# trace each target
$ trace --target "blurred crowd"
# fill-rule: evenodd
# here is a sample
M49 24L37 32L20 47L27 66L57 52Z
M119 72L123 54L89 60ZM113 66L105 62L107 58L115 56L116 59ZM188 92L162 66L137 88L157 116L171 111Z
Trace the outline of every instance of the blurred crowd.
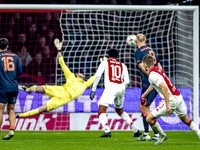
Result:
M47 83L51 83L55 82L55 71L56 51L53 42L55 38L61 38L61 33L59 21L59 13L49 13L51 12L44 13L40 13L28 12L24 13L16 12L0 12L0 28L5 30L0 30L0 36L8 38L10 44L9 51L16 53L18 56L22 65L24 73L20 78L19 82L36 83L40 83L42 84Z

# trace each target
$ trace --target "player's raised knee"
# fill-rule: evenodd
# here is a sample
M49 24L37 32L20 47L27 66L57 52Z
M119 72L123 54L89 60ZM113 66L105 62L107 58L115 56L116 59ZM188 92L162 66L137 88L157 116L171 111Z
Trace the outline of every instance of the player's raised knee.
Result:
M152 114L153 113L149 113L146 118L146 120L150 125L153 121L153 117L154 118Z

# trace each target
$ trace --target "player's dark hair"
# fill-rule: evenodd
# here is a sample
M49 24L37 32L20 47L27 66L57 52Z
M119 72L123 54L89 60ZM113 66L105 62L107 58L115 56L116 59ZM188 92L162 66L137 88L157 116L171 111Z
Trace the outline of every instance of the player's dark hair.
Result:
M9 41L5 38L0 38L0 48L1 50L5 50L9 44Z
M117 58L118 56L118 51L116 49L112 48L110 49L109 49L108 53L109 57Z
M142 62L147 64L148 67L150 67L154 65L154 59L152 55L148 54L146 55L142 58Z

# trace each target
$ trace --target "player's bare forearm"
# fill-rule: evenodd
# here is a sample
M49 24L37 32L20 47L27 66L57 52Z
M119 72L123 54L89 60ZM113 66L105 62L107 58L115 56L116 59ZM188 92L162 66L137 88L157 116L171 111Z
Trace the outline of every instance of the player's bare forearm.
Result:
M143 73L147 76L149 76L149 75L145 69L144 68L142 63L138 64L138 65L141 69Z
M153 90L153 87L150 85L146 91L142 94L141 99L146 99L147 95Z
M95 79L96 74L93 75L93 76L88 79L86 85L87 83L87 87L90 87L93 83Z
M145 93L148 95L153 89L154 88L150 85L146 91Z
M65 77L69 77L72 73L68 67L65 63L63 57L62 56L58 58L59 62L60 65L65 75Z
M163 70L161 65L162 64L158 63L158 67Z
M168 90L164 83L160 83L159 86L161 88L164 98L166 105L166 107L168 115L172 114L172 112L171 108L169 104L169 97Z
M163 82L159 84L159 86L161 89L166 103L166 105L169 105L169 97L168 90L164 83Z

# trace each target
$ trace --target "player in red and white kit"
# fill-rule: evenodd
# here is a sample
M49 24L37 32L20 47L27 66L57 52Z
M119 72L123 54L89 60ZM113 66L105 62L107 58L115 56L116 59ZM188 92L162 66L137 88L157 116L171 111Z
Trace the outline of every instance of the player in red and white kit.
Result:
M129 82L129 77L128 73L127 68L124 64L120 62L116 59L118 56L118 51L115 49L110 49L108 52L109 59L104 61L99 65L93 85L91 94L90 95L91 101L94 97L96 88L102 74L104 73L104 79L105 89L100 99L99 106L99 117L100 121L104 128L105 133L101 136L99 137L111 137L110 129L109 129L107 116L106 115L106 111L109 105L112 104L113 100L114 100L115 109L117 113L132 129L134 133L134 137L139 137L142 133L134 126L132 121L128 114L122 110L124 100L125 88L128 86Z
M145 99L149 92L154 89L157 91L160 96L160 97L165 101L161 104L150 113L148 114L146 119L150 126L159 133L159 137L155 145L158 145L162 143L166 138L167 140L167 136L162 129L159 124L159 123L155 120L161 116L171 116L169 115L173 113L172 112L179 117L181 121L190 127L192 131L194 131L200 139L200 131L197 125L188 117L185 104L182 96L180 93L174 86L170 81L163 70L155 66L154 65L154 60L152 56L148 54L144 56L142 60L143 66L148 73L149 74L149 78L150 86L142 96L142 99Z

